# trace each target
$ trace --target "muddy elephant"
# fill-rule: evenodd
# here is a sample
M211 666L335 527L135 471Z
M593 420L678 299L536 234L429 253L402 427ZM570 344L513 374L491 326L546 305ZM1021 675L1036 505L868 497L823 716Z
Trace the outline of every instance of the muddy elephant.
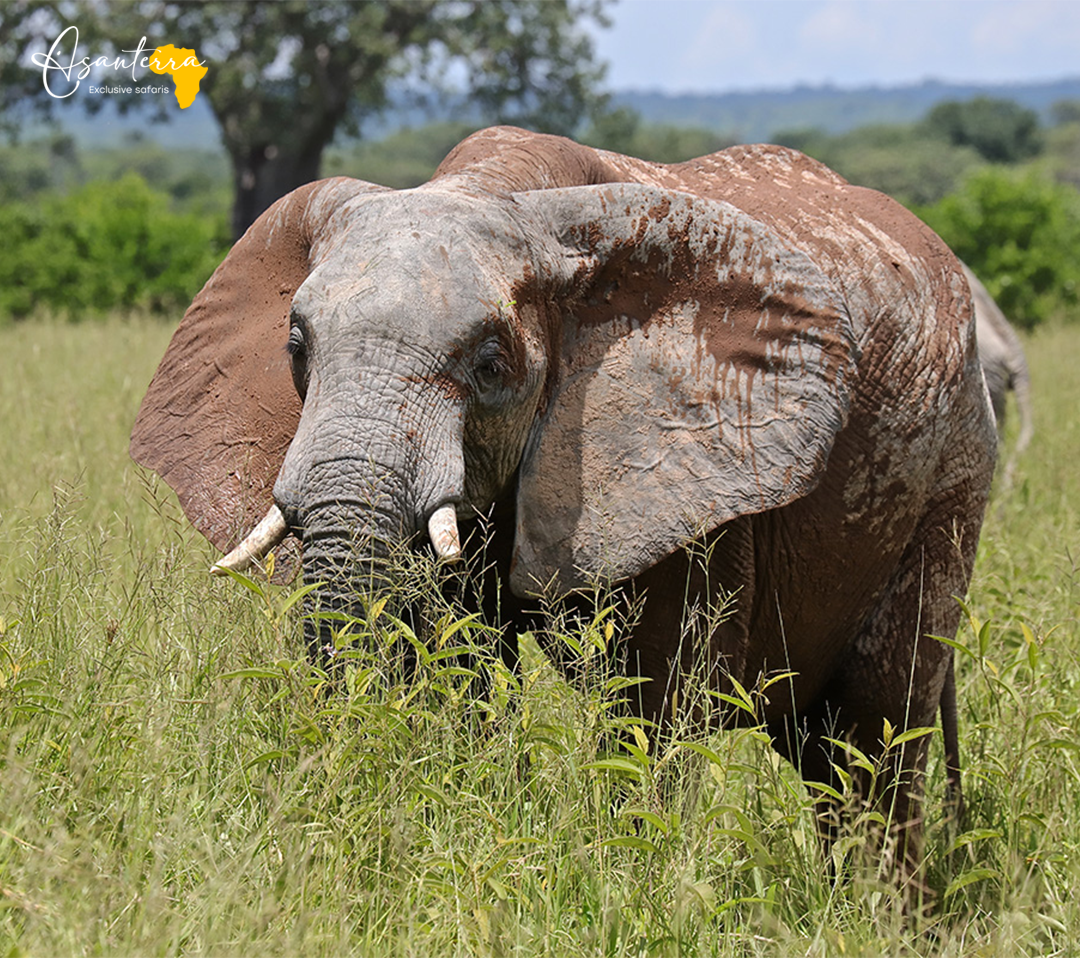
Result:
M341 603L403 541L454 559L478 514L487 517L511 637L543 595L575 593L601 580L617 583L642 603L624 644L626 669L643 677L632 706L643 718L670 723L681 679L703 658L711 686L722 691L780 670L796 673L780 693L774 686L759 715L779 749L812 781L833 782L843 756L824 739L847 736L867 755L881 755L884 721L899 728L932 725L941 706L951 778L958 776L951 651L931 635L953 636L972 566L994 463L994 426L979 368L966 282L954 256L933 233L886 196L850 184L817 162L784 147L741 146L676 165L655 164L504 126L477 133L455 147L425 186L400 192L342 177L311 183L275 203L235 246L188 310L146 394L132 435L132 456L168 480L194 524L239 567L291 534L302 543L304 574L327 604ZM897 777L890 808L909 857L916 846L926 737L887 754ZM694 647L682 640L683 610L722 589L737 592L737 610Z
M1017 457L1026 449L1033 435L1030 376L1022 345L1016 332L985 287L966 264L961 264L971 290L977 332L978 350L998 429L999 436L1003 436L1008 392L1013 390L1019 417L1019 432L1002 471L1005 484L1011 481Z

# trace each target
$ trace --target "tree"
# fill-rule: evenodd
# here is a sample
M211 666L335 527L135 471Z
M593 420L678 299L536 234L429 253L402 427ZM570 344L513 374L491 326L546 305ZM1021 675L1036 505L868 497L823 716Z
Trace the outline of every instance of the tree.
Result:
M233 167L235 197L232 227L237 236L276 198L319 175L322 153L339 131L359 137L362 122L384 110L393 95L424 88L438 90L490 122L516 122L549 132L570 133L596 99L593 91L604 70L594 63L592 41L581 25L589 19L605 24L600 0L309 0L177 3L160 0L105 5L95 0L62 0L49 4L11 3L0 14L0 56L6 60L0 80L15 75L10 64L50 45L60 23L78 25L81 45L97 53L132 49L145 35L148 53L164 42L191 49L210 67L200 86L214 113ZM18 92L48 106L39 76L36 88L23 77ZM148 102L146 96L122 104L132 109ZM86 98L90 109L101 98Z
M1080 266L1075 251L1080 248L1080 193L1075 188L1031 172L1022 172L987 166L969 175L962 188L934 205L916 211L971 268L978 275L1011 322L1029 329L1053 316L1074 314L1080 298Z
M926 116L924 125L929 134L942 138L956 146L971 146L990 162L1015 163L1038 155L1043 146L1037 113L1010 100L987 97L977 97L967 101L945 101L935 106Z

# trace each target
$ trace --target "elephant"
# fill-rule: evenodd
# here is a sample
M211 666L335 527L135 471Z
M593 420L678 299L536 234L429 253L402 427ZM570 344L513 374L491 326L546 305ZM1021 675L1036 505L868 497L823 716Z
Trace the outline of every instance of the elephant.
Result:
M971 291L977 333L978 351L998 429L999 439L1003 438L1008 390L1014 391L1020 422L1019 433L1003 469L1003 482L1007 486L1011 483L1017 458L1027 447L1033 435L1030 377L1023 347L1017 334L985 287L965 263L961 263Z
M324 607L347 608L398 548L432 549L447 564L461 557L480 516L489 528L492 581L482 591L500 595L507 661L542 596L580 596L605 581L639 603L621 641L623 668L641 679L625 707L663 732L677 720L681 685L699 661L710 689L753 688L763 677L789 673L783 693L761 697L758 720L807 781L838 784L845 755L827 740L843 736L890 771L875 800L888 801L902 870L917 868L927 738L918 736L886 750L882 730L931 726L941 708L950 788L960 794L955 693L951 648L929 637L954 635L971 572L996 456L993 420L978 362L967 284L955 257L932 231L886 196L854 185L797 151L775 146L738 146L680 164L657 164L510 127L494 127L461 141L424 186L398 191L341 176L307 184L276 202L236 244L184 315L143 400L132 434L131 454L171 484L191 522L227 555L215 568L243 568L292 535L301 543L304 577ZM735 611L694 643L683 641L684 610L713 601L721 588L737 595ZM308 625L309 640L325 644L325 630Z

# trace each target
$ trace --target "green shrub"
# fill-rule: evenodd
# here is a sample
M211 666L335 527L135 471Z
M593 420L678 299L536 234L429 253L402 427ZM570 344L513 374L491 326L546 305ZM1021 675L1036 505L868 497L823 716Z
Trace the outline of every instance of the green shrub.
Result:
M219 262L227 245L225 224L206 217L171 212L168 197L151 189L138 174L128 173L116 181L91 183L66 195L49 195L30 201L10 203L0 207L0 231L8 251L0 263L0 322L38 312L51 312L78 319L116 309L164 312L185 307Z
M978 275L1011 321L1028 330L1054 315L1074 312L1080 295L1080 191L1070 185L1057 182L1035 173L984 167L967 177L961 189L931 206L915 210Z

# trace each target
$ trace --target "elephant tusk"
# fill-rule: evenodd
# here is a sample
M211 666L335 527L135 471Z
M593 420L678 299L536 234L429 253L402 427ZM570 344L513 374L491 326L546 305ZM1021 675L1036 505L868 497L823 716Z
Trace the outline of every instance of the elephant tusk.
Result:
M436 553L439 558L446 561L455 561L461 558L462 552L456 518L456 509L451 503L442 506L433 513L428 521L428 532Z
M255 562L261 560L288 535L288 525L278 506L273 505L265 516L239 545L213 565L209 572L214 575L226 575L228 570L240 572L246 569Z

